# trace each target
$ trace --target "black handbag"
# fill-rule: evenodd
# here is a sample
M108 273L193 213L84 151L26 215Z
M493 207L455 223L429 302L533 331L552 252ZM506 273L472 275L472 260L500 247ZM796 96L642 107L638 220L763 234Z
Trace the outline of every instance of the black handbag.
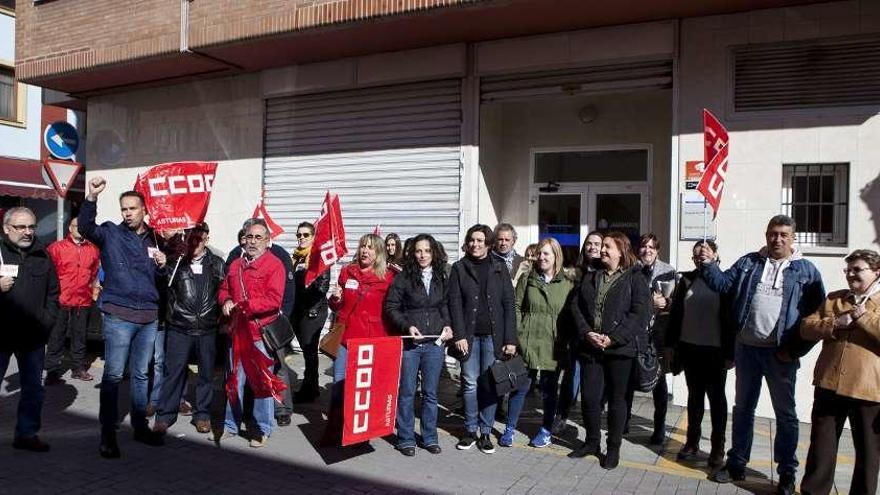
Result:
M485 390L500 397L506 395L514 390L528 387L531 381L528 375L528 370L521 356L515 356L505 360L499 360L489 367L481 377Z
M292 326L288 319L284 314L279 312L277 318L270 323L259 328L265 345L273 352L288 346L294 337L294 331Z
M279 310L277 317L270 323L259 327L263 342L270 352L273 353L289 345L294 337L294 330L288 318ZM239 269L239 278L242 291L247 300L248 296L243 279L243 269Z
M656 386L660 378L660 360L654 345L649 338L646 347L640 343L640 339L636 338L636 375L633 380L636 390L640 392L651 392Z

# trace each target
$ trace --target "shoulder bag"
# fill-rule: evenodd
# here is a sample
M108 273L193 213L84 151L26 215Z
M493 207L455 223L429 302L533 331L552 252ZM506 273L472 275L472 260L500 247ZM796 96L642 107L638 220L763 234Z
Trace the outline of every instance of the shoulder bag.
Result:
M268 348L273 353L289 345L294 337L294 332L291 324L287 317L279 310L276 318L268 324L259 326L261 335L264 343ZM239 267L239 280L245 299L249 298L243 280L243 267ZM259 321L255 318L255 322L259 325Z

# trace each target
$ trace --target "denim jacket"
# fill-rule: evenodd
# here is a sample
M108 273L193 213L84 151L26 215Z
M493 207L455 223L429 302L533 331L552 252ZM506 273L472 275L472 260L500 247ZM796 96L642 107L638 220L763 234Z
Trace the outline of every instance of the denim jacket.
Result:
M825 300L825 291L821 276L815 266L796 251L784 271L783 282L783 302L776 330L778 347L786 349L792 358L798 358L806 354L815 343L802 339L799 334L799 327L802 319L817 310ZM732 312L735 319L738 331L742 331L747 322L753 296L760 281L767 258L764 248L760 252L749 253L741 258L730 268L722 273L716 262L701 269L701 275L708 286L714 291L729 295L732 302Z

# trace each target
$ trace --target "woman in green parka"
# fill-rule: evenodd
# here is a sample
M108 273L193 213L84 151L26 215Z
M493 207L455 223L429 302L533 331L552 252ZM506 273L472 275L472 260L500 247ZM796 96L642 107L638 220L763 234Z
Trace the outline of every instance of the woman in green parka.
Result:
M520 351L527 367L540 374L539 385L543 399L543 423L541 429L531 440L530 445L539 448L551 445L551 430L555 415L558 395L559 367L568 353L565 348L568 312L564 310L574 283L563 269L563 253L559 241L547 237L538 244L537 259L528 275L520 278L516 288L515 300L519 345ZM517 417L510 410L507 428L499 443L503 445L506 436L515 426Z

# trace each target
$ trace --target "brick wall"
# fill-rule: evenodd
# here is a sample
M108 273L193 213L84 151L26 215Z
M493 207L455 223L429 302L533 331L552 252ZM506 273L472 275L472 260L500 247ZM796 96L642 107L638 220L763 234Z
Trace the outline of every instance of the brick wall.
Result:
M27 81L107 65L175 53L180 47L180 0L57 0L36 5L31 2L19 2L17 8L17 24L16 53L18 78ZM193 0L190 5L189 46L193 48L220 44L370 18L409 13L480 0Z

